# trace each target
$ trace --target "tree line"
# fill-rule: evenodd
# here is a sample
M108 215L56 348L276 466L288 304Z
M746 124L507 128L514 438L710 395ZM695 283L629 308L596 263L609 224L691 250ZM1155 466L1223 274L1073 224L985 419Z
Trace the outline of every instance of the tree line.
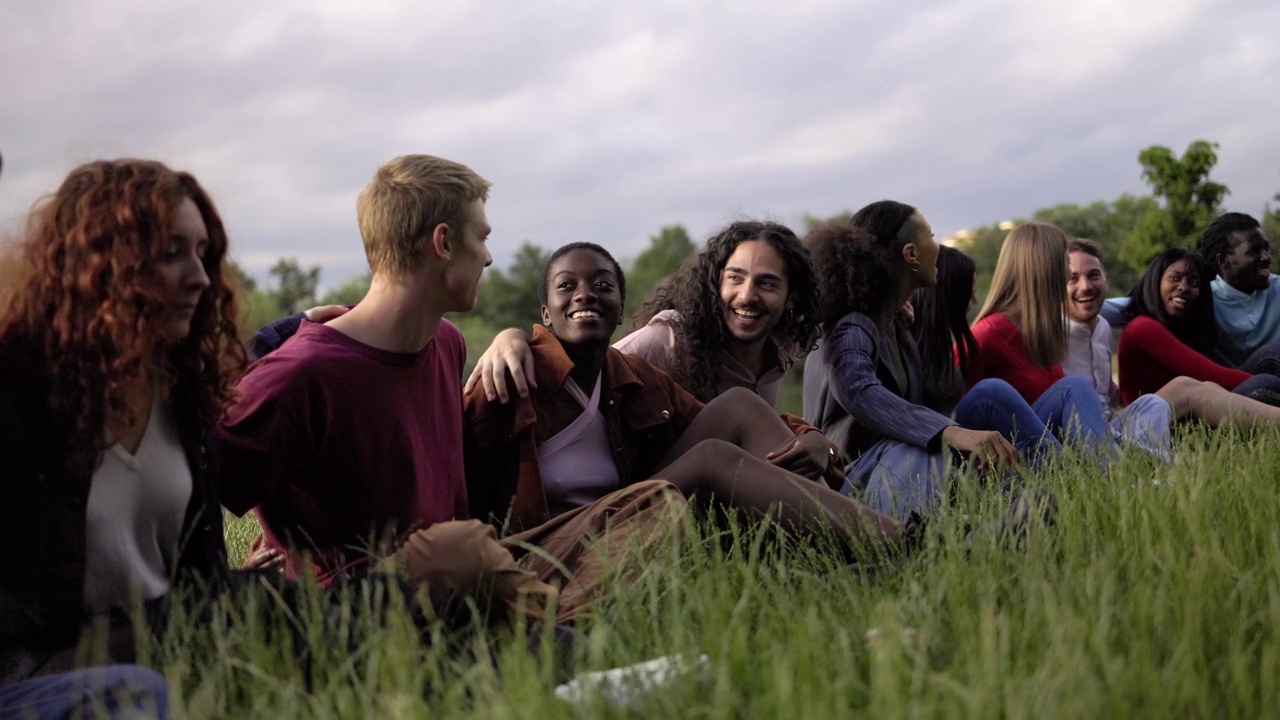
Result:
M1158 252L1171 247L1195 247L1203 230L1222 210L1223 199L1230 193L1228 187L1209 178L1217 159L1218 144L1197 139L1179 156L1167 147L1152 145L1137 154L1142 178L1152 191L1146 195L1124 194L1113 200L1086 204L1064 203L1036 210L1030 217L986 225L957 235L955 245L973 258L977 267L979 296L985 294L1003 240L1013 225L1027 220L1055 223L1070 236L1094 239L1106 251L1105 265L1113 293L1124 292L1135 283ZM528 241L520 245L507 269L491 268L486 272L475 311L452 319L462 327L472 351L479 342L485 346L497 331L507 327L528 328L541 320L538 288L551 251ZM320 304L353 304L362 298L370 283L368 274L356 276L318 296L319 265L304 269L294 258L281 258L269 271L270 283L262 288L236 266L247 309L244 325L247 333L271 320ZM623 265L627 276L627 305L632 311L648 298L658 283L698 250L682 224L661 227L641 253ZM1280 196L1278 192L1264 207L1259 218L1269 238L1280 238ZM832 216L803 215L799 230L806 231L827 219L847 220L853 213L847 210Z

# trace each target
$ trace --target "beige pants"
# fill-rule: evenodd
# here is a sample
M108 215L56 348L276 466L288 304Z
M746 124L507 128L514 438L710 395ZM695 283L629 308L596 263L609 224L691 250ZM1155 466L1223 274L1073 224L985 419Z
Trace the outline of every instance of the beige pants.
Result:
M536 622L545 618L548 608L555 607L555 623L566 623L584 615L601 585L627 553L635 553L683 531L686 502L679 490L666 481L652 480L631 485L524 532L499 541L492 526L474 520L437 523L410 536L397 553L397 561L411 584L424 588L433 606L438 608L461 596L471 597L497 617L514 622L522 618Z

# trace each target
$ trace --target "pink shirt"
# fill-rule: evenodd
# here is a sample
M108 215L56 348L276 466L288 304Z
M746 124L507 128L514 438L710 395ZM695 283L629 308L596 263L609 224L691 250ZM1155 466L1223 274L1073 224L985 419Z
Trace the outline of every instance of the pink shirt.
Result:
M636 330L614 343L613 347L621 352L638 356L671 376L678 363L677 330L680 320L679 314L674 310L665 310L658 313L643 327ZM786 373L795 362L795 358L780 349L771 339L768 349L778 358L759 375L755 374L724 349L720 349L721 375L716 390L717 395L735 387L742 387L754 392L776 408L782 382Z
M437 522L468 517L462 453L461 375L465 357L464 340L455 326L443 320L433 339L417 354L402 354L372 348L321 324L304 322L296 335L276 351L254 364L238 384L239 398L228 411L217 434L224 506L240 515L256 505L268 545L309 551L319 581L328 582L334 574L366 560L368 548L379 554L409 532ZM296 578L302 569L302 555L288 555L286 577Z

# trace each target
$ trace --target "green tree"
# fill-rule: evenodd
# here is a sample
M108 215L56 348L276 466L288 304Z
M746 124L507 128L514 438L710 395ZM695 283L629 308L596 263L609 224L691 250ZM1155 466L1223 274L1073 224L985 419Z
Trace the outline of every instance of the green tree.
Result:
M1280 206L1273 210L1269 202L1264 207L1260 221L1264 232L1269 240L1273 243L1280 241ZM1273 201L1280 203L1280 192L1273 197Z
M269 271L269 275L276 279L276 286L268 292L284 315L291 315L314 305L316 301L316 292L321 269L318 265L303 271L295 258L281 258Z
M957 239L955 246L971 258L975 262L976 286L976 293L981 303L990 285L991 278L1004 240L1013 224L1002 223L997 225L984 225Z
M354 305L364 298L371 284L371 276L368 272L350 278L339 285L327 291L319 301L319 305Z
M801 223L804 235L810 232L819 225L830 220L834 220L843 223L849 223L854 215L853 211L849 210L845 210L828 217L823 217L807 213L802 216Z
M1230 192L1226 186L1209 180L1209 173L1217 162L1216 143L1198 140L1191 143L1180 159L1167 147L1152 145L1139 154L1143 180L1151 186L1155 197L1163 200L1163 206L1149 208L1138 221L1133 231L1121 246L1121 259L1137 272L1142 272L1156 255L1167 248L1179 246L1193 246L1198 235L1219 212L1221 201Z
M291 313L286 313L281 310L274 296L260 289L256 289L247 293L242 293L238 299L240 310L240 316L239 329L241 333L241 339L247 339L261 327Z
M227 271L235 290L238 309L238 328L242 339L246 339L262 326L283 316L278 304L273 296L259 288L255 280L245 272L235 260L227 260Z
M1101 245L1104 251L1104 266L1113 293L1122 293L1138 280L1139 274L1128 264L1121 259L1121 249L1124 242L1134 231L1142 217L1150 210L1160 208L1155 200L1148 196L1141 197L1125 194L1110 203L1096 201L1085 206L1072 203L1065 203L1038 210L1033 214L1032 220L1052 223L1060 227L1071 237L1093 239Z
M501 329L517 327L527 331L532 325L541 321L539 287L550 253L527 241L518 249L511 265L505 273L497 268L490 269L482 284L475 313L490 326Z
M635 258L626 271L627 289L627 305L632 308L637 308L648 300L654 289L661 281L677 269L683 261L694 254L695 247L686 229L680 224L662 227L657 234L650 236L648 247Z
M1128 291L1140 278L1146 267L1137 268L1124 261L1122 254L1123 247L1128 238L1132 236L1141 221L1149 212L1160 209L1158 202L1153 196L1137 196L1125 193L1111 203L1111 212L1107 219L1106 228L1101 238L1094 238L1103 246L1105 255L1104 260L1111 292L1115 294L1121 294Z
M227 266L231 280L235 283L235 289L247 293L251 293L257 289L256 281L244 271L242 267L234 260L228 260Z

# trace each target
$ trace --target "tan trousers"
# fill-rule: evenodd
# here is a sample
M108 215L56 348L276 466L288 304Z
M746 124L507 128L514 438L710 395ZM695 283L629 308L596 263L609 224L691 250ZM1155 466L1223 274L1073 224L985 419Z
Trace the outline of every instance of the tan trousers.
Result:
M683 533L686 501L680 491L666 481L650 480L629 486L529 530L499 541L492 526L474 520L437 523L410 536L397 553L398 564L412 585L423 588L436 609L461 596L472 597L492 614L513 622L523 619L539 623L554 606L556 623L569 622L586 614L602 583L628 553L644 553L646 548Z

